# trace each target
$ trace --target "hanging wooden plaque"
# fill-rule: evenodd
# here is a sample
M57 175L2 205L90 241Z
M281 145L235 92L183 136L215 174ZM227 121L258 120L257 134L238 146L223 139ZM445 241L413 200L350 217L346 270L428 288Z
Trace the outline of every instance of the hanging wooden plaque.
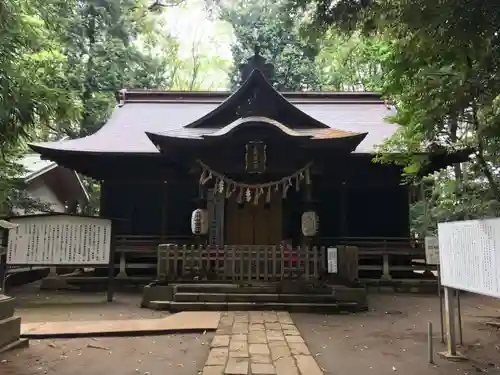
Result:
M266 148L267 147L265 143L260 141L251 141L246 145L245 160L245 165L247 173L261 173L265 172L266 168L267 159Z

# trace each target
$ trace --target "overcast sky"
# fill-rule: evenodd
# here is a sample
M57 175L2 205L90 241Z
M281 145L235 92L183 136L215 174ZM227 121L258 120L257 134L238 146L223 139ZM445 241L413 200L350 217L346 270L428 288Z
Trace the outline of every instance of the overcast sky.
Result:
M231 59L230 45L233 37L231 27L223 22L210 20L208 14L204 9L204 0L187 0L183 5L167 9L165 13L168 27L172 34L176 36L181 44L181 55L189 56L193 42L198 43L203 47L203 53L210 55L217 55L222 58Z

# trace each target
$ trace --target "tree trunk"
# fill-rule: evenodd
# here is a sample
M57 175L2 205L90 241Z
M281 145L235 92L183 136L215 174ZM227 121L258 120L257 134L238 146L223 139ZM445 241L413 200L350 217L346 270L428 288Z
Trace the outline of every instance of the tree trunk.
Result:
M455 190L455 194L459 197L463 194L463 174L460 162L453 165L456 183ZM452 145L456 144L458 137L457 138L458 125L457 116L453 116L450 120L450 140L452 141Z
M80 124L80 137L88 135L90 125L94 125L90 123L92 119L90 103L89 103L92 97L93 89L93 81L94 55L93 57L94 46L96 42L96 19L97 15L94 5L89 5L88 14L87 13L88 22L86 29L86 35L88 39L88 57L86 73L84 84L84 89L82 93L81 98L83 105L83 109L82 118Z

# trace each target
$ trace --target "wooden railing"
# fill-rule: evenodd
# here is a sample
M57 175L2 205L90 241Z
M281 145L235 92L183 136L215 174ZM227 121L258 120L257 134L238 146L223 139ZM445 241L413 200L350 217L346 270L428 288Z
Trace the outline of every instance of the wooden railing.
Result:
M398 252L406 252L423 257L425 253L424 241L412 238L402 237L321 237L319 240L321 244L332 246L342 245L358 247L365 254L371 253L373 254L377 253Z
M358 253L356 247L337 247L337 272L328 275L327 268L327 253L326 248L317 246L309 247L305 246L288 249L278 246L239 245L219 247L197 246L159 245L158 250L158 261L157 268L159 280L216 280L238 282L273 281L280 281L286 279L317 280L321 278L333 278L340 282L351 283L357 282L358 270Z
M359 251L359 269L361 278L378 279L386 280L412 278L411 274L415 272L436 271L436 266L425 264L425 253L423 241L410 238L391 238L373 237L369 238L349 237L324 237L318 239L318 244L324 247L333 247L340 248L344 246L357 247ZM192 236L168 236L163 238L159 236L117 236L117 251L120 255L120 275L126 277L126 268L156 268L155 264L148 262L144 263L145 259L138 260L144 256L153 257L157 254L159 244L176 244L180 250L184 249L191 254L193 240ZM213 255L209 256L211 265L210 272L213 272L221 257L223 247L216 252L214 247L204 247L211 250ZM263 260L264 251L260 249L259 258ZM242 249L249 248L248 246L237 246ZM274 247L266 245L268 249ZM172 252L171 258L175 257Z
M152 253L156 253L159 245L163 243L167 243L184 244L191 243L193 240L192 236L171 236L149 235L119 235L116 236L116 246L117 252L123 252Z
M232 281L276 281L287 277L302 276L306 279L317 279L324 270L325 258L325 252L323 248L316 247L310 248L302 247L287 252L278 246L230 246L220 247L160 245L158 249L158 279L168 278L173 279L214 279Z
M365 238L348 237L332 238L321 238L321 242L328 245L333 244L337 244L355 246L359 248L359 270L362 272L361 277L368 271L377 271L381 272L381 280L391 280L396 274L396 278L405 278L404 274L409 274L415 271L423 272L436 270L436 266L432 265L427 265L425 259L425 250L424 241L412 238L383 238L379 237Z

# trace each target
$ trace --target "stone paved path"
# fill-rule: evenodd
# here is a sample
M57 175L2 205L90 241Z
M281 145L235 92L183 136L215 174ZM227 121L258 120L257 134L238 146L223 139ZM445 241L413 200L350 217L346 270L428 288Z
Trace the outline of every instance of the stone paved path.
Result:
M260 311L250 312L226 312L222 314L216 334L211 344L210 353L203 369L202 375L322 375L323 373L313 357L292 320L290 314L286 312Z

